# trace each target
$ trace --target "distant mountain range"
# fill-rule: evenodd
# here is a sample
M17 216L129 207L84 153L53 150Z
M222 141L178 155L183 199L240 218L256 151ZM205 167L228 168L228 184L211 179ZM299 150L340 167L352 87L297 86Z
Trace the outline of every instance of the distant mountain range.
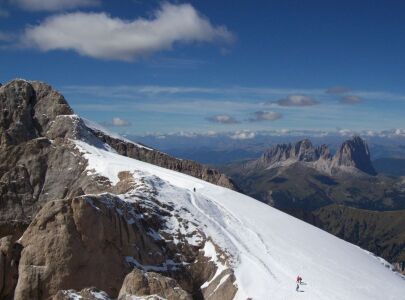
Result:
M274 145L267 150L257 159L229 164L221 169L233 179L243 192L259 200L304 220L384 257L399 266L405 261L405 227L395 225L405 217L405 179L385 175L377 173L370 158L370 152L367 144L361 137L356 136L341 143L334 155L326 145L314 146L310 140L306 139L293 143L286 143ZM391 234L387 235L388 228L392 229ZM386 211L397 211L391 214Z
M315 148L307 138L294 144L278 144L265 151L259 159L244 164L246 169L268 169L287 166L297 163L302 163L309 167L312 167L321 172L331 175L337 175L343 173L359 174L363 172L370 175L377 175L373 167L370 158L370 154L367 145L360 137L356 136L351 139L344 142L339 148L336 153L332 156L328 146L324 144Z
M202 135L182 135L176 134L157 136L128 136L129 139L142 142L176 157L197 161L201 163L216 166L222 166L228 164L245 160L253 160L259 157L273 146L292 143L298 140L310 140L313 144L320 145L326 145L329 150L334 153L339 149L347 137L340 135L331 133L323 135L307 132L297 132L284 135L273 135L269 133L257 133L252 139L244 140L238 140L232 139L228 134ZM370 158L377 172L383 174L399 176L405 176L405 137L402 135L387 134L374 136L363 133L361 137L366 137L370 154Z

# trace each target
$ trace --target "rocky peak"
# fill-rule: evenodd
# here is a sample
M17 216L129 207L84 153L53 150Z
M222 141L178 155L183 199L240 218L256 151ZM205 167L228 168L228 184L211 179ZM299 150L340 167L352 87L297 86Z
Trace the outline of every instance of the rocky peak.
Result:
M294 144L278 144L271 147L270 149L263 153L262 157L260 159L260 164L263 166L271 166L276 164L279 165L285 162L295 162L300 161L309 162L317 160L319 156L317 149L313 147L312 143L308 139L304 139Z
M70 115L74 113L67 103L63 96L46 84L36 81L28 81L20 80L14 80L0 87L0 128L2 129L0 133L0 144L6 144L13 145L46 135L46 131L58 115Z
M317 151L319 158L320 159L327 160L331 159L332 156L330 150L327 145L323 144L319 146L318 146L316 151Z
M279 144L272 146L269 150L265 151L259 159L246 165L249 167L262 168L271 168L290 165L299 162L307 163L322 172L330 174L337 174L343 172L355 172L359 171L371 175L377 174L371 163L369 150L365 141L357 136L344 142L333 157L327 145L322 145L315 148L308 138L292 144Z
M371 163L369 150L367 145L365 141L358 136L354 136L353 138L344 142L340 147L334 156L332 160L332 168L348 167L355 168L364 172L371 175L375 175L377 173Z
M308 139L304 139L304 140L297 142L294 147L295 148L295 152L294 154L298 161L309 161L307 162L313 161L318 159L318 154L316 150Z

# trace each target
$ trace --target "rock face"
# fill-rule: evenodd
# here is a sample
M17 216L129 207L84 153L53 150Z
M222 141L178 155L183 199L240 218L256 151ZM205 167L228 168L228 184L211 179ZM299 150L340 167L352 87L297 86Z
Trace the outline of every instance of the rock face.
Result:
M67 119L73 118L72 111L63 97L46 84L17 80L0 87L0 207L2 211L0 218L0 232L1 236L12 234L20 235L30 222L37 211L49 200L64 198L79 193L95 191L97 189L84 172L86 161L78 154L73 145L64 139L63 130L56 136L54 127L63 116ZM71 125L71 132L76 132L75 127Z
M0 126L2 130L0 133L0 144L15 145L38 137L45 136L48 129L54 119L59 115L71 115L73 112L63 97L48 85L37 82L29 82L22 80L15 80L0 88L0 109L1 113Z
M271 166L279 164L283 162L297 162L295 161L311 162L315 161L319 159L321 155L320 149L314 148L312 144L307 138L294 144L278 144L272 147L261 156L260 161L261 164Z
M345 141L338 150L334 156L331 163L331 169L345 167L354 168L371 175L376 175L376 172L371 162L369 150L366 142L359 137L355 136L350 140Z
M18 278L18 267L22 246L14 241L12 236L7 236L0 239L0 299L9 300L13 299L14 291Z
M246 164L245 168L249 169L256 168L273 168L287 166L297 163L304 163L315 168L319 171L332 175L336 175L340 173L362 173L370 175L377 175L372 165L368 148L366 142L356 135L351 139L344 142L334 156L331 155L330 151L326 145L322 145L318 147L314 147L311 142L307 139L298 142L294 144L277 144L262 154L259 159Z
M163 276L157 273L151 272L145 272L135 269L127 275L125 279L122 287L120 291L118 299L121 300L128 300L132 299L132 296L142 296L155 295L159 296L168 300L192 300L192 296L181 288L174 279Z
M15 299L46 299L63 289L80 289L91 286L96 286L114 297L118 295L119 289L126 274L132 269L125 259L131 256L143 264L160 264L165 260L165 256L140 224L134 223L132 224L117 212L115 201L120 201L112 196L105 195L101 196L83 196L65 200L49 201L37 215L19 241L24 248L22 252L19 267L19 278L15 293ZM151 255L144 255L150 251Z

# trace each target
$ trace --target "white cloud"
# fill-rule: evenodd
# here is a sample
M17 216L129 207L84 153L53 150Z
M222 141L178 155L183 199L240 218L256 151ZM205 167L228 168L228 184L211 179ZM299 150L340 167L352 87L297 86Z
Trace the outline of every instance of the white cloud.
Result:
M58 50L72 50L82 55L96 58L129 61L158 51L171 49L177 43L210 42L231 42L234 36L225 26L213 26L208 19L202 16L189 4L177 5L166 3L153 13L153 18L149 19L140 18L133 20L126 20L111 17L105 13L85 13L81 12L64 14L48 17L39 25L26 28L22 42L24 46L37 48L43 51Z
M253 117L249 118L249 121L253 122L260 121L274 121L279 119L283 116L279 113L271 111L258 111L253 114Z
M216 123L227 124L235 124L239 122L236 119L229 115L223 114L219 114L221 115L215 115L207 118L208 121Z
M99 4L101 2L98 0L10 0L10 2L18 6L23 9L33 11L58 11L71 9L79 7L94 6Z
M290 95L285 98L279 99L276 103L281 106L312 106L318 104L318 102L311 97L310 96L300 95Z
M102 124L106 126L110 126L121 127L129 126L132 124L129 121L118 117L114 117L110 122L103 122Z
M112 125L117 126L129 126L131 123L129 121L116 117L112 119Z
M244 131L237 131L234 133L230 135L231 140L232 139L239 140L244 140L251 139L255 138L256 134L254 132L246 130L242 130Z

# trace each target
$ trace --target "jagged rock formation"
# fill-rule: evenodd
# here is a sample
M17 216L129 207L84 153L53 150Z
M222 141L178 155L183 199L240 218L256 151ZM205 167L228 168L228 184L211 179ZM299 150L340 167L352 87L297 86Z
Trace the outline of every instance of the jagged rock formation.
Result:
M281 162L292 161L290 162L297 161L312 162L318 160L320 156L320 152L318 148L314 148L311 142L307 139L303 139L305 140L300 141L295 144L278 144L274 146L264 153L263 154L260 159L260 163L264 165L273 166Z
M331 166L332 170L336 169L347 168L354 168L359 170L367 174L376 175L376 171L372 165L370 158L370 155L368 147L365 141L359 137L355 136L350 140L345 141L338 150L332 159Z
M126 275L135 268L158 270L173 279L160 279L168 285L162 293L178 295L172 280L176 280L187 294L207 299L217 299L221 292L229 295L222 299L230 299L237 288L231 283L217 288L218 282L211 283L207 288L217 290L216 294L204 297L200 286L216 273L216 265L208 261L201 250L205 240L204 233L199 233L199 244L190 244L182 231L165 233L165 227L170 220L190 230L196 227L180 217L179 210L158 201L153 187L137 182L128 171L117 174L120 180L115 186L105 177L86 171L87 161L72 140L80 140L101 148L115 147L120 153L192 175L220 185L234 188L232 182L223 174L195 163L176 159L154 150L129 142L110 137L105 133L91 129L73 112L63 97L45 83L16 80L0 87L0 210L0 299L47 299L67 296L63 291L77 290L91 299L91 286L104 291L111 297L117 297ZM130 204L113 195L124 194L132 199Z
M244 167L248 169L263 168L272 168L283 167L298 163L304 163L315 168L320 171L332 175L337 175L340 173L362 173L370 175L377 175L373 167L370 158L370 154L366 142L357 136L344 142L333 156L331 154L326 144L315 148L307 138L294 144L277 144L262 154L262 156L257 160L249 162Z
M72 117L72 111L62 96L44 84L17 80L0 87L0 189L0 207L2 211L0 218L0 236L11 234L21 234L40 207L50 200L69 197L75 194L86 192L96 191L97 188L91 180L83 173L86 161L79 155L72 144L68 143L61 137L53 136L55 121L58 117L63 115L66 119Z

